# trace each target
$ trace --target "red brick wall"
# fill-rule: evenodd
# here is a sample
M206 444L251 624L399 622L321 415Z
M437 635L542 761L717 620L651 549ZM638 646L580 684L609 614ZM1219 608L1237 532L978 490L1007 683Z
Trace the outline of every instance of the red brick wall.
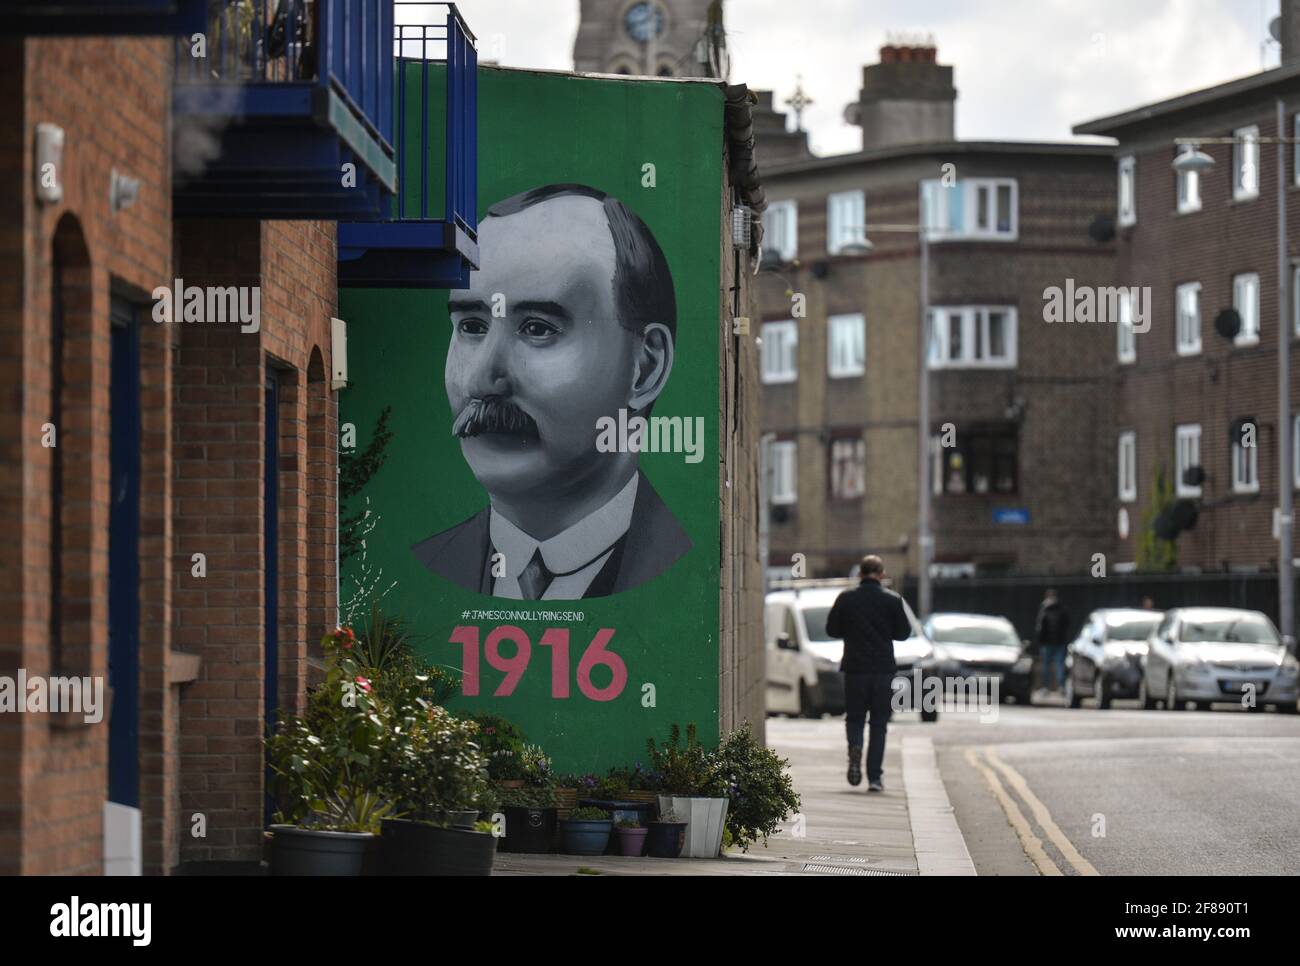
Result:
M0 614L13 631L0 646L0 674L50 674L59 660L67 673L106 674L107 612L109 309L111 285L145 293L170 272L171 202L168 132L170 56L162 40L7 39L0 50L0 97L8 122L0 139L1 196L6 218L1 219L0 342L5 378L3 487L0 516L13 550L0 559ZM0 728L0 873L99 872L102 868L102 810L106 789L107 724L62 726L45 715L5 715ZM51 289L56 229L63 253L79 264L64 276L67 307L63 407L57 440L64 467L65 498L61 507L51 506L50 491L54 452L39 442L51 408ZM160 568L143 563L140 592L146 625L142 641L143 732L158 703L148 684L157 681L168 641L165 580ZM37 122L54 122L65 130L61 202L47 206L36 203L33 140ZM142 331L144 392L155 405L164 397L168 351L162 332ZM162 446L144 463L145 493L155 500L166 488L166 442L157 438L157 416L146 416L146 441ZM135 205L116 213L109 205L109 172L114 167L142 182ZM63 581L51 588L52 513L62 513ZM141 555L157 555L167 535L157 516L146 516ZM51 597L62 602L62 652L51 645ZM161 747L142 734L142 749Z

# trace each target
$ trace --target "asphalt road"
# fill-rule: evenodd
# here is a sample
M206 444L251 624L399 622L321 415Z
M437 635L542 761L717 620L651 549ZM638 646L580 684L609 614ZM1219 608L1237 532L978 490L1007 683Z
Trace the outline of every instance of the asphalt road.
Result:
M915 714L897 714L890 728L891 742L910 734L928 734L935 743L940 771L970 855L980 875L1071 875L1300 874L1300 716L1227 710L1199 712L1142 711L1128 701L1102 712L1086 702L1083 708L999 706L995 720L984 720L976 713L942 714L936 724L922 724ZM843 743L842 718L826 718L814 725L829 743Z

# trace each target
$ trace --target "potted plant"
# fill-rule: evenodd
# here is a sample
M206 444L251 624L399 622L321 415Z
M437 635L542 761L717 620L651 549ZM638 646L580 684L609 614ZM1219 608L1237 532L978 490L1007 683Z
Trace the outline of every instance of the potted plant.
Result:
M619 851L622 856L638 857L643 854L649 829L634 820L623 819L616 822L615 827L617 832Z
M519 787L525 784L527 767L524 757L526 738L521 729L500 715L485 713L472 715L472 720L479 725L479 746L486 760L490 778L504 787Z
M505 822L505 834L498 846L504 851L537 853L550 851L557 831L558 808L553 776L548 759L540 747L525 744L521 754L524 776L516 785L503 787L500 792L500 802Z
M677 858L681 855L686 839L686 823L679 820L671 808L661 811L658 820L648 823L646 846L648 855L657 858Z
M710 858L717 857L721 848L728 805L725 786L714 755L702 746L697 737L696 725L687 725L686 742L682 745L679 725L672 725L668 742L657 747L652 737L648 742L648 750L655 769L660 775L664 792L659 795L660 812L671 810L687 825L685 854L691 857Z
M600 855L604 853L609 842L612 829L612 821L604 810L592 807L580 807L573 810L568 818L560 822L563 850L566 854L589 855Z
M497 845L490 823L468 824L465 813L479 811L483 805L491 806L492 795L484 759L477 744L478 726L471 720L456 718L443 708L418 699L400 704L394 739L387 744L384 790L402 816L383 821L380 866L385 875L490 875Z
M382 768L380 749L385 744L389 723L386 706L373 694L374 689L350 655L357 641L350 628L338 628L321 641L328 663L325 683L310 694L304 715L283 717L276 734L266 739L268 764L272 772L271 790L277 809L271 829L270 870L272 875L359 875L383 820L392 813L392 806L379 790Z
M748 724L724 737L715 756L722 778L729 790L729 806L725 822L732 843L746 852L750 844L761 838L765 845L768 836L779 831L778 825L800 809L801 804L787 770L788 762L756 741Z

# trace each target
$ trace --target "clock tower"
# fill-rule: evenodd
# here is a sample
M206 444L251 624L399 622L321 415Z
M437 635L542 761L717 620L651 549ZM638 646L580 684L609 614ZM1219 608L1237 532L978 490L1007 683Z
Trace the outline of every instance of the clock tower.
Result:
M584 72L681 77L726 77L728 70L725 37L722 21L722 0L581 0L580 23L574 48L575 71Z

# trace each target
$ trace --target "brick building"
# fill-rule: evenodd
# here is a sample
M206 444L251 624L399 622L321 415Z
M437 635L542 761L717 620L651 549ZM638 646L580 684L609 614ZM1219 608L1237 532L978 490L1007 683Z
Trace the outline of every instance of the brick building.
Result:
M258 860L266 807L262 736L278 714L302 708L311 667L309 648L336 620L337 441L334 342L338 284L338 222L379 218L394 189L391 25L377 35L364 63L327 0L294 25L300 44L202 55L180 38L214 30L201 1L120 10L94 4L21 4L0 30L0 99L9 120L0 144L5 270L0 282L0 365L5 373L1 513L12 547L0 560L0 610L11 630L0 645L0 678L82 676L107 684L100 721L78 714L0 713L0 873L168 872L195 862ZM368 0L378 23L392 24L392 3ZM274 6L260 0L251 7L271 26ZM306 54L330 54L328 77ZM182 294L170 309L160 290Z
M879 64L867 66L854 117L864 126L862 152L765 165L767 262L759 283L763 368L763 430L769 435L770 568L788 577L793 555L803 553L807 576L844 576L865 550L880 553L897 577L917 573L918 395L920 248L916 231L871 231L869 226L917 226L925 209L930 233L932 448L934 559L941 574L1081 572L1107 535L1104 518L1110 487L1096 464L1105 458L1113 327L1046 323L1043 292L1055 285L1110 285L1114 246L1090 240L1089 225L1112 206L1114 172L1106 147L1077 144L965 142L954 140L952 68L938 64L933 47L886 47Z
M1291 312L1279 320L1276 145L1250 141L1277 136L1277 100L1286 102L1283 136L1295 137L1300 121L1300 49L1295 4L1283 3L1283 64L1278 68L1076 126L1077 133L1111 136L1117 173L1118 283L1151 290L1150 331L1135 331L1111 350L1115 386L1115 422L1111 447L1118 463L1109 487L1111 531L1120 567L1156 568L1161 562L1144 558L1140 545L1160 509L1172 500L1196 509L1193 527L1178 533L1172 566L1188 572L1277 570L1275 520L1279 483L1279 434L1300 432L1295 413L1279 427L1277 357L1279 334L1297 337L1295 249L1300 232L1299 173L1293 144L1284 149ZM1216 160L1213 169L1182 175L1171 166L1181 148L1174 138L1238 138L1247 143L1205 143L1199 148ZM1239 321L1237 334L1221 334L1222 324ZM1293 368L1290 393L1295 399L1300 383ZM1157 498L1158 475L1167 482L1167 493ZM1292 468L1288 485L1295 486L1300 475Z

